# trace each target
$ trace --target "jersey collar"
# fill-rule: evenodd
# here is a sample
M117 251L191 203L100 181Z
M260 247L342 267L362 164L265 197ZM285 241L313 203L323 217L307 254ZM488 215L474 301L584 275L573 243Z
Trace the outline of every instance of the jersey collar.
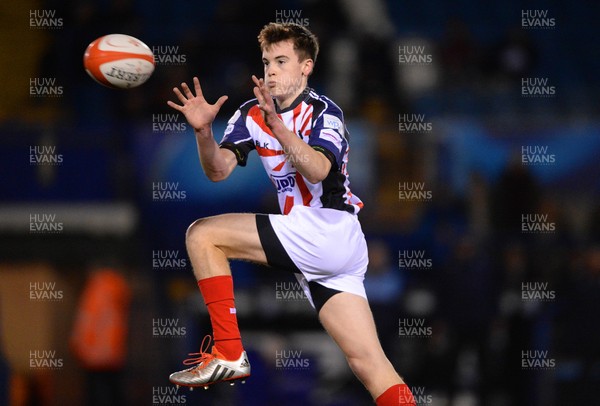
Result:
M283 109L279 109L279 108L276 102L275 101L276 112L277 114L281 114L292 110L298 106L301 102L306 100L310 97L309 96L310 93L313 89L309 87L305 87L305 88L289 106Z

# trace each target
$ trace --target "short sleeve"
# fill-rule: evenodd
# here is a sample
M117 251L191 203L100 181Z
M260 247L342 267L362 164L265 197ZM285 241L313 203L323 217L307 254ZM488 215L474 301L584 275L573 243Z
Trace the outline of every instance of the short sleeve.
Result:
M244 115L239 108L230 119L227 126L219 146L232 151L235 155L239 166L246 166L248 155L255 147L247 127L246 127Z
M343 120L343 113L336 105L329 105L317 118L314 124L309 138L308 143L314 149L323 153L331 161L334 168L337 169L341 167L348 145L346 130Z

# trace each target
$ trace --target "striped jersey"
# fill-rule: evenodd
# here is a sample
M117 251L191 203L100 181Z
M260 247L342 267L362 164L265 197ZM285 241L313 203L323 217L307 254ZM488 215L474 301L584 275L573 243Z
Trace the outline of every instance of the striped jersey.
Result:
M282 146L275 137L265 123L255 98L245 103L234 113L229 122L219 146L234 151L239 166L245 166L250 151L256 150L266 171L277 191L280 209L283 214L288 214L294 205L329 208L346 211L355 214L364 206L361 200L350 191L347 168L349 145L349 136L344 122L343 113L339 107L325 96L316 94L312 89L306 88L290 106L282 110L277 109L278 117L282 120L286 127L314 149L324 154L332 164L330 172L324 180L312 185L297 171L291 158L287 156Z

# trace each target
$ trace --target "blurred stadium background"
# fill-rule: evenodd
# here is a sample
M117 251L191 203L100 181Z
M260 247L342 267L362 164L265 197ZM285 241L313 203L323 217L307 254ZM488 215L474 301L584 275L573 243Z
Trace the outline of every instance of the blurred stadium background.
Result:
M394 364L413 389L419 405L597 405L600 388L600 203L600 57L597 2L533 1L454 2L387 0L189 1L81 0L20 0L0 3L0 70L3 80L0 108L0 404L20 405L167 404L238 405L368 405L371 401L317 321L292 277L248 264L233 263L240 324L254 373L245 386L218 386L208 391L173 391L166 378L209 331L208 318L193 279L184 246L184 230L195 218L229 211L276 212L275 194L257 159L222 184L210 184L200 171L194 139L184 120L166 107L174 86L198 74L208 100L230 96L213 128L220 135L234 109L252 96L250 75L262 73L256 36L262 25L275 20L305 23L321 40L321 50L310 85L335 100L345 112L351 137L350 170L353 191L367 203L360 217L372 251L366 283L383 345ZM82 365L69 345L83 307L82 294L99 268L124 276L123 300L114 311L126 319L125 364L104 370ZM109 33L125 33L141 38L160 59L153 77L143 87L123 92L104 88L92 81L82 69L82 53L92 40ZM108 311L109 324L119 318Z

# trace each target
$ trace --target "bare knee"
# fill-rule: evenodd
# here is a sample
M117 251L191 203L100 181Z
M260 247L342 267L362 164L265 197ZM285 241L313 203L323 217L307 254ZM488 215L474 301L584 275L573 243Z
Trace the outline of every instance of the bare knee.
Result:
M386 359L377 351L370 349L365 349L364 353L346 356L348 363L351 369L358 378L367 386L369 385L369 381L377 376L377 372L386 369L382 368L382 364Z
M357 378L361 381L374 398L378 397L382 393L391 386L403 382L383 352L371 351L363 356L347 357L348 364Z
M361 381L366 383L365 380L369 374L368 366L365 359L357 357L348 357L347 360L350 367L353 372Z
M186 232L186 238L185 238L187 250L195 250L204 248L208 247L215 246L212 240L211 235L211 228L208 219L202 218L193 222L188 228Z

